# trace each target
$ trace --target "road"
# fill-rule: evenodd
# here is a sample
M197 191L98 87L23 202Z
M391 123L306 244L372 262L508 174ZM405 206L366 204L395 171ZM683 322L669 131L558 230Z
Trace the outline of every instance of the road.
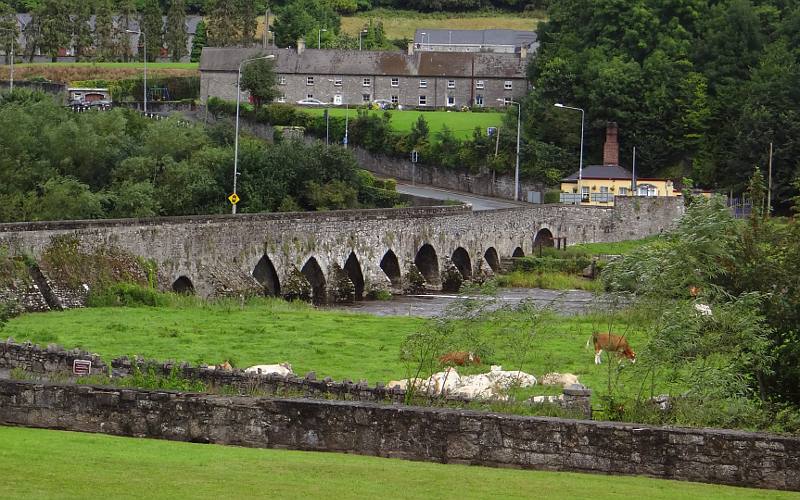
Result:
M460 201L471 204L474 211L495 210L499 209L519 207L526 204L505 199L486 197L478 195L436 188L424 185L413 185L398 182L396 188L398 193L440 200L453 200Z

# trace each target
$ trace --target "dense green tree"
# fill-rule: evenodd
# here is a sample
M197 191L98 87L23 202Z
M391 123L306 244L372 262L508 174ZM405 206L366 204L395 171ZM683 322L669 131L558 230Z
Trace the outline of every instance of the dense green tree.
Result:
M242 71L241 84L241 89L249 92L253 99L256 106L260 106L274 100L279 94L277 87L277 77L275 72L273 60L265 59L260 59L247 64Z
M206 34L209 45L217 47L234 46L239 39L236 3L228 0L209 0L208 7L208 15L206 18Z
M201 21L197 23L195 34L192 41L192 47L190 57L190 62L199 62L202 52L203 47L206 45L206 25L204 21Z
M70 18L72 7L68 0L44 0L37 9L34 14L37 18L39 30L38 44L42 52L49 55L52 61L56 62L60 49L65 49L70 46L72 30L70 24Z
M339 16L328 4L320 0L297 0L286 5L280 10L280 14L274 24L275 38L277 44L283 47L296 45L298 39L303 38L309 43L317 38L319 29L323 28L327 29L326 37L332 37L339 33L341 21Z
M252 0L237 0L237 18L239 25L239 31L240 37L239 41L240 45L247 47L252 45L255 39L255 35L257 26L257 19L258 13L256 9L256 3Z
M148 61L155 61L160 55L161 49L163 45L163 21L162 14L158 0L145 0L144 6L140 16L140 23L141 31L145 34L144 39L138 40L141 47L145 42ZM143 54L139 54L139 58L143 58Z
M165 38L165 43L172 61L177 62L181 60L187 51L187 44L188 36L186 30L186 8L184 0L172 0L167 14Z
M11 6L4 2L0 1L0 46L5 54L5 64L10 64L10 55L12 46L15 54L20 54L20 48L17 41L19 34L19 27L14 10Z
M91 56L94 51L94 40L92 34L92 29L89 23L93 12L92 4L80 1L72 4L72 14L70 17L72 28L72 41L75 53L75 61L81 61Z
M95 41L96 55L100 60L107 61L112 61L116 59L118 48L115 33L115 29L112 5L110 0L99 0L96 7L95 30Z
M115 38L118 44L118 54L121 56L123 61L127 62L132 58L131 41L131 35L126 31L133 28L133 23L137 18L137 9L135 0L116 0L117 12L119 16L116 25L116 33Z

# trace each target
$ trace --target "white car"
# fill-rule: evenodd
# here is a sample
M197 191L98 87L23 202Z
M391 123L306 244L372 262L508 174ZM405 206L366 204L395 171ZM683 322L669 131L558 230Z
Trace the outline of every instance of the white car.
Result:
M323 106L326 104L325 103L318 99L314 98L306 98L298 101L297 102L298 105L317 106Z

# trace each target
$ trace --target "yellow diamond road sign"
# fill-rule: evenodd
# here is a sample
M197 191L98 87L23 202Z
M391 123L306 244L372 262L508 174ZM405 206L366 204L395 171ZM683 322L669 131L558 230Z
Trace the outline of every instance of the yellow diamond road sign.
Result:
M228 198L230 202L234 205L236 205L239 201L240 200L239 196L235 193L232 193Z

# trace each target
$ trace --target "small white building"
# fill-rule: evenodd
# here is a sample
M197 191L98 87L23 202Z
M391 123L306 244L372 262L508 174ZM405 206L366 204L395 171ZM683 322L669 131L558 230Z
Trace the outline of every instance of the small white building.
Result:
M86 104L98 101L110 101L112 100L110 92L108 88L67 88L68 96L68 101L70 102L79 101Z

